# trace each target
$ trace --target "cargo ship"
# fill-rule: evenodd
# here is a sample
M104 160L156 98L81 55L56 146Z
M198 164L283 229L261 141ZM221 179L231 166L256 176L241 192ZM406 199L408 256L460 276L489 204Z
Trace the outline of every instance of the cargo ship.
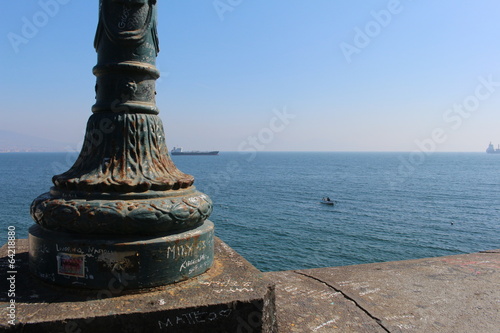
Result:
M496 150L491 142L490 143L486 151L486 153L493 154L500 154L500 144Z
M171 155L218 155L219 151L183 151L183 148L181 147L174 147L171 151Z

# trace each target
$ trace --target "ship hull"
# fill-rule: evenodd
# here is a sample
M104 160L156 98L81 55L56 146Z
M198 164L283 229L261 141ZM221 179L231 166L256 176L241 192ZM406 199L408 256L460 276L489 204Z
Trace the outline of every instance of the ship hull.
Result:
M486 153L491 154L500 154L500 144L499 146L496 150L491 142L490 143L487 149L486 148Z
M176 155L188 155L192 156L201 155L218 155L219 151L211 151L207 152L171 152L171 155L175 156Z

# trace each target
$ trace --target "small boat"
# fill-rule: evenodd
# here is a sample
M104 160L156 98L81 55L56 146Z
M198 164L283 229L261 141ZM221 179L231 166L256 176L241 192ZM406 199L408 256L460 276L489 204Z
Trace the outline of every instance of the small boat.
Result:
M331 205L333 206L336 202L331 200L329 197L325 197L319 202L322 204Z

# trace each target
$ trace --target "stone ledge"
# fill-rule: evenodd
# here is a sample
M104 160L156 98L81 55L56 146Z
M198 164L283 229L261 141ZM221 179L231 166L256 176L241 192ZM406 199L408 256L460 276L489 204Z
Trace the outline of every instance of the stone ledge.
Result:
M323 283L292 271L272 272L265 274L276 283L276 314L279 325L279 332L340 332L344 333L353 332L359 332L373 333L386 332L369 316L361 310L351 301L345 298L342 294Z
M8 319L10 299L6 293L0 294L1 312L0 330L30 332L102 332L109 333L111 329L117 332L206 332L276 332L274 286L264 275L222 241L216 237L214 266L207 272L189 280L171 285L137 291L126 291L118 279L111 281L107 289L88 291L76 289L55 287L44 283L29 274L28 267L28 240L17 240L16 247L15 299L16 303L16 326L8 325ZM0 269L4 272L11 271L8 267L7 247L0 248ZM8 280L2 279L0 286L1 290L9 290Z
M299 332L326 332L396 332L487 333L500 332L500 251L492 250L478 253L412 260L292 271L266 273L276 284L276 302L278 329L280 333Z

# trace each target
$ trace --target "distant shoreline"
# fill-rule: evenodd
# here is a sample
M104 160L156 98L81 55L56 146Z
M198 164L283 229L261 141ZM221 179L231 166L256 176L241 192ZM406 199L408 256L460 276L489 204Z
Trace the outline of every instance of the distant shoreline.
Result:
M276 153L383 153L393 153L406 154L413 153L410 151L259 151L255 153L261 154ZM81 152L76 150L70 151L64 151L60 150L56 151L46 150L37 150L35 149L31 150L25 149L27 150L0 150L0 154L19 153L69 153L73 154ZM468 154L472 153L487 154L481 151L443 151L441 152L434 152L431 154L452 153L464 153ZM237 153L244 154L248 152L244 151L220 151L220 153Z
M27 150L0 150L0 153L65 153L69 152L72 153L75 151L58 151L40 150L31 150L25 149Z

